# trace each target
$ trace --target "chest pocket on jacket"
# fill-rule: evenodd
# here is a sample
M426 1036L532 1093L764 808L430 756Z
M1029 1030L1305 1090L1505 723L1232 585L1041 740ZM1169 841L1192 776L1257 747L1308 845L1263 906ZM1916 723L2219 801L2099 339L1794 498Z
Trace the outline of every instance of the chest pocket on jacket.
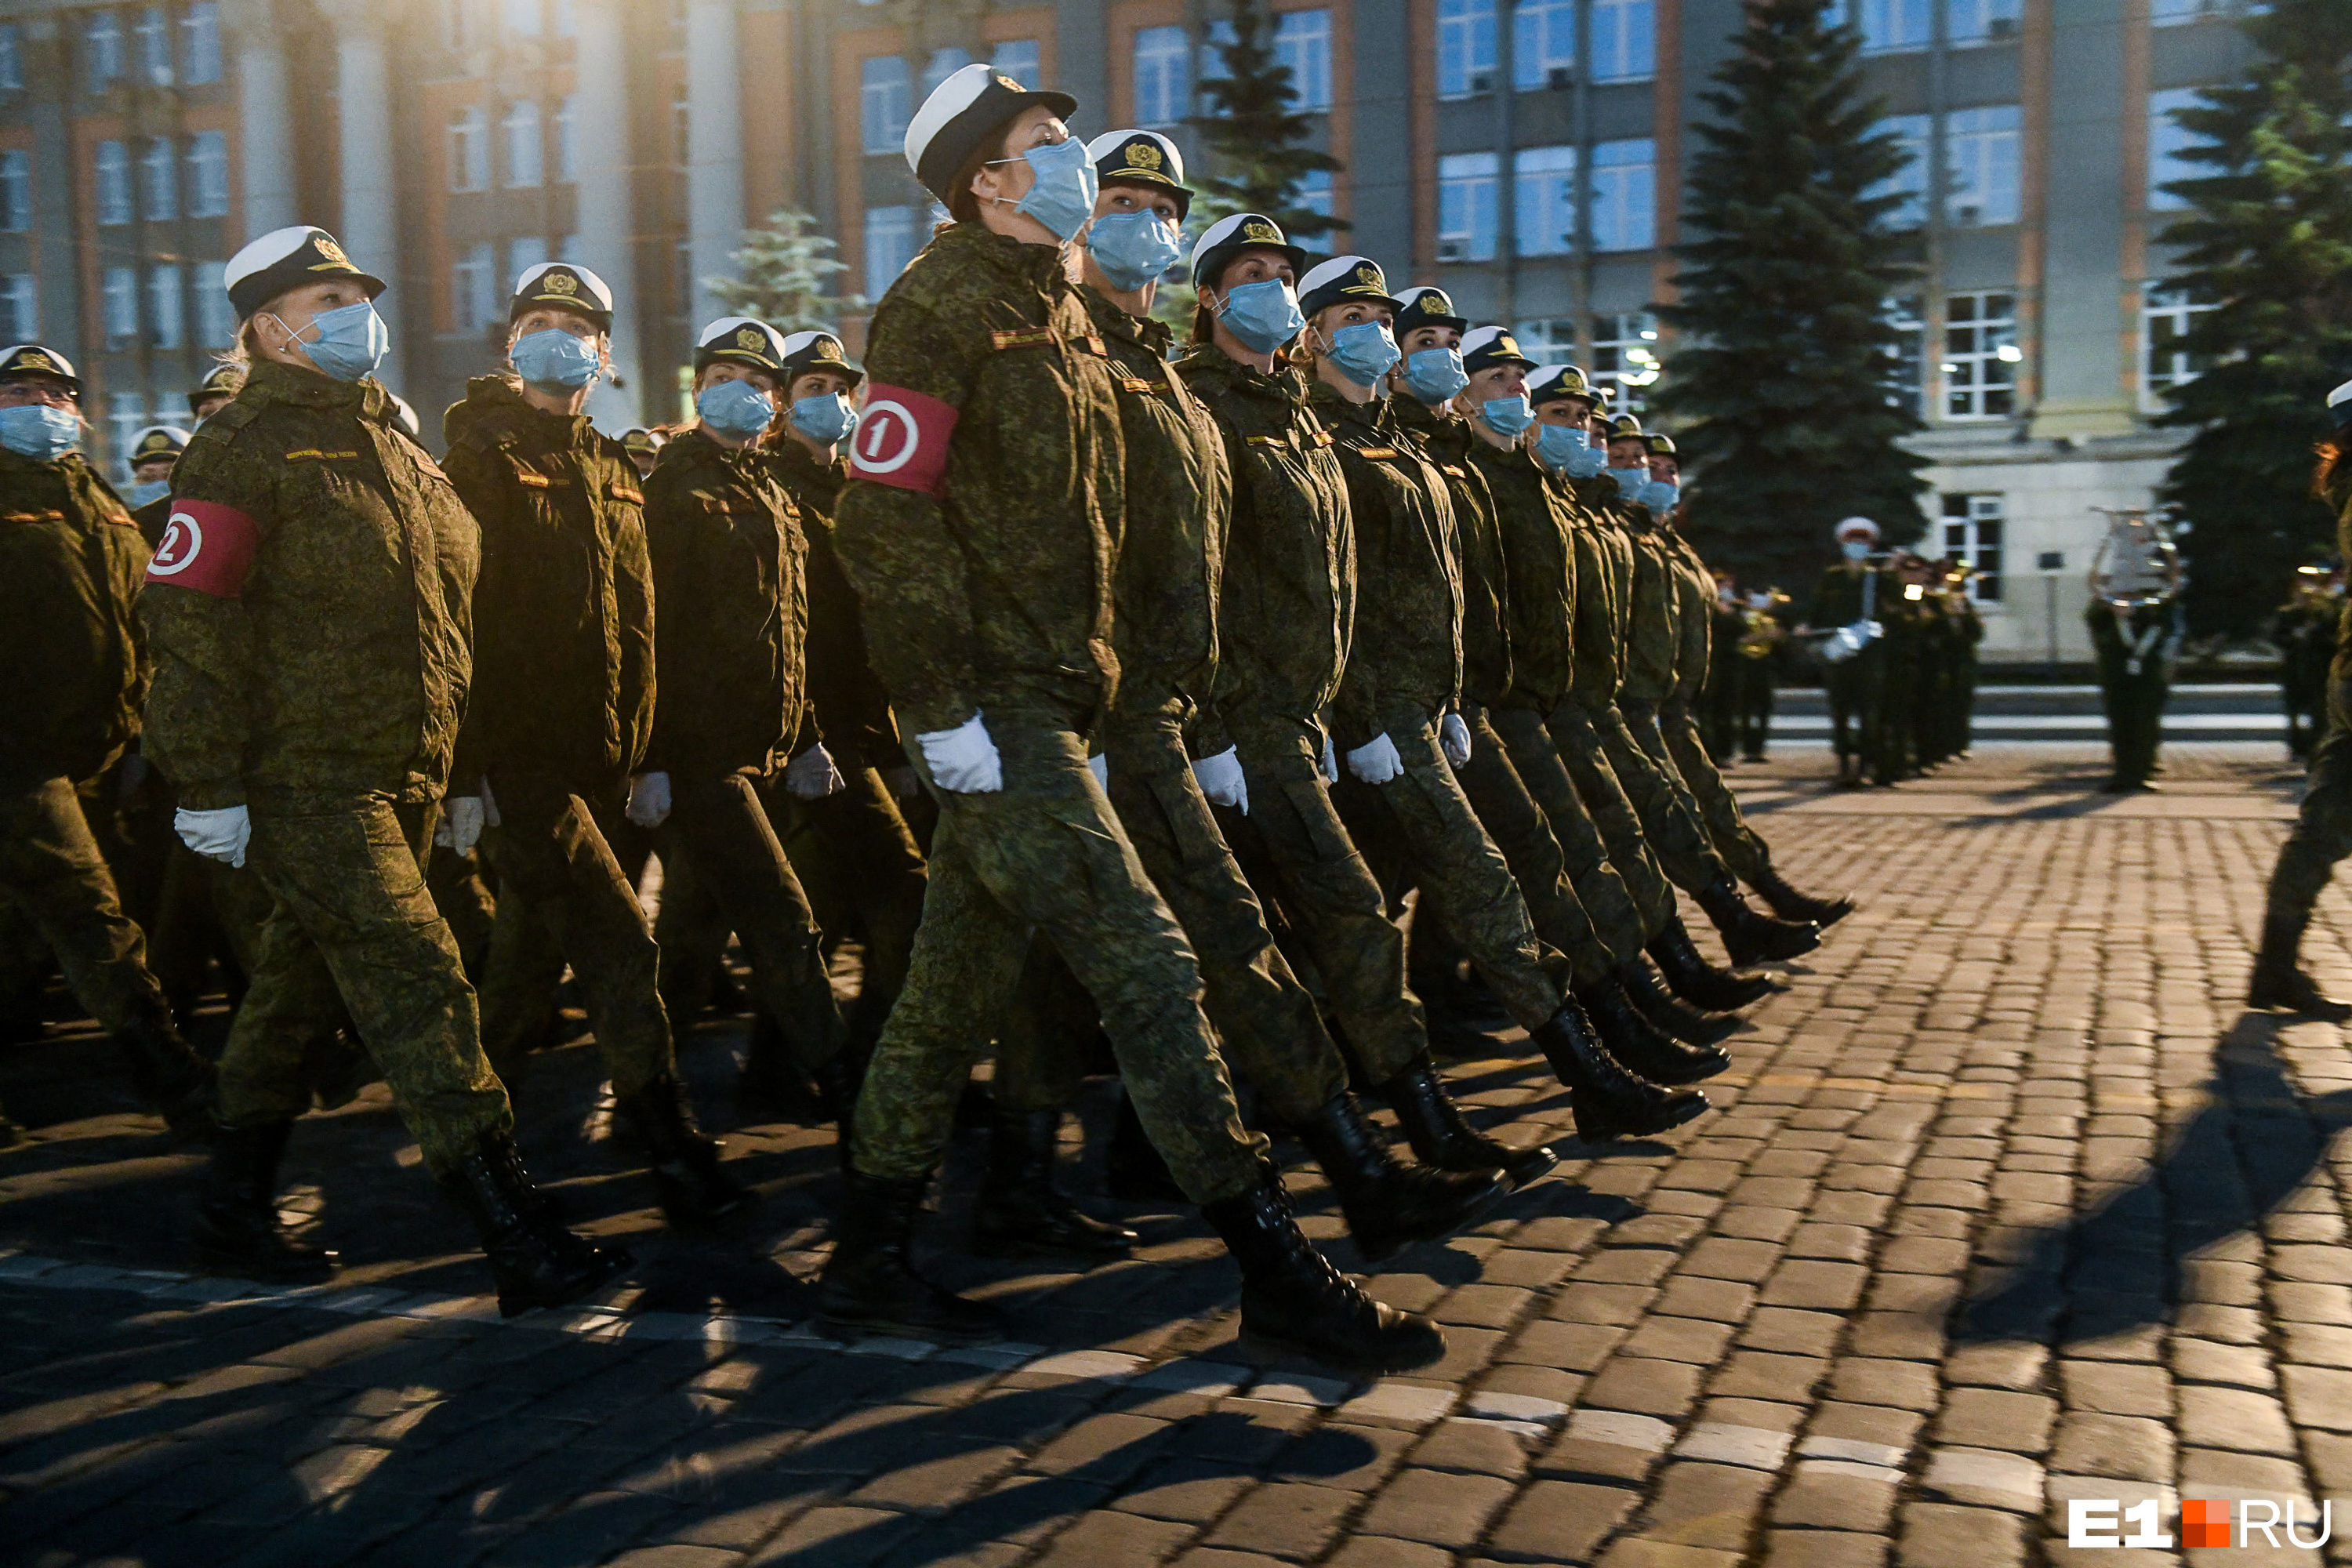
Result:
M706 601L713 618L712 631L730 645L740 646L768 638L778 611L785 533L773 512L751 495L730 491L703 492L697 498L703 513L702 525L709 546Z

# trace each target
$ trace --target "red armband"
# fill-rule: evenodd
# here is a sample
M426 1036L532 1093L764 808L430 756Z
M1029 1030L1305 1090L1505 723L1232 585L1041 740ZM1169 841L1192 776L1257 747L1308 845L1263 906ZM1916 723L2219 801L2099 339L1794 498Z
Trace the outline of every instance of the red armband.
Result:
M247 514L224 505L194 500L174 500L165 531L149 565L146 581L182 586L221 598L238 597L257 545L257 528Z
M948 460L950 440L960 417L959 411L945 403L911 390L872 383L852 441L852 477L933 495L939 495Z

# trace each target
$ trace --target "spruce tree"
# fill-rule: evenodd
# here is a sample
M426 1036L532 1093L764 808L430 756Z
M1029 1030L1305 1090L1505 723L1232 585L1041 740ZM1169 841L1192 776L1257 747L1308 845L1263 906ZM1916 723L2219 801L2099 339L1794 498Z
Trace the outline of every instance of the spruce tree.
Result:
M1194 172L1195 195L1187 226L1196 235L1221 218L1240 212L1256 212L1273 219L1295 243L1351 226L1299 204L1306 178L1316 172L1338 173L1340 162L1307 144L1313 121L1295 109L1297 97L1292 68L1279 61L1268 16L1259 0L1234 0L1229 34L1215 44L1227 74L1200 82L1198 90L1215 107L1187 122L1199 132L1208 155L1206 172Z
M1911 160L1895 135L1873 130L1884 106L1864 95L1855 63L1859 36L1826 19L1822 0L1749 0L1737 53L1714 75L1683 212L1687 240L1677 247L1676 303L1659 311L1678 331L1657 395L1694 478L1689 517L1713 561L1749 583L1809 584L1832 552L1831 529L1841 517L1871 516L1889 543L1914 539L1924 525L1917 501L1924 459L1902 448L1899 438L1919 428L1915 389L1898 385L1903 335L1890 321L1888 303L1915 284L1916 240L1892 226L1906 198L1889 185Z
M2352 374L2352 0L2277 0L2241 25L2263 54L2243 83L2207 89L2199 104L2176 114L2181 127L2204 140L2181 154L2212 172L2168 186L2190 206L2160 237L2179 250L2171 284L2220 305L2195 317L2184 347L2209 366L2200 377L2170 390L2162 424L2194 430L2160 491L2191 527L2181 542L2189 570L2189 613L2195 632L2251 636L2290 590L2295 566L2332 548L2333 517L2310 493L2314 442L2327 436L2325 394Z
M733 253L737 277L705 280L709 291L733 312L759 319L787 333L805 330L835 330L841 313L864 310L866 302L860 297L828 294L827 281L846 266L832 255L837 241L814 231L816 220L810 213L782 207L769 215L765 227L745 231L742 247Z

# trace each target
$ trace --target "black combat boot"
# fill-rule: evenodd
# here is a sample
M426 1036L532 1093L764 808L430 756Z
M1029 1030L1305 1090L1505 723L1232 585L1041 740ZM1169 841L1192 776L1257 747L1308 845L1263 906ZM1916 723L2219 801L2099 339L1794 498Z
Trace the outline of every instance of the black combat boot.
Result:
M1142 1126L1130 1099L1121 1094L1106 1157L1106 1184L1110 1195L1123 1202L1184 1202L1188 1200Z
M1710 1108L1704 1092L1689 1088L1664 1089L1642 1079L1615 1060L1597 1038L1578 1006L1571 1001L1559 1014L1532 1035L1560 1080L1570 1089L1578 1136L1590 1143L1656 1134L1688 1122Z
M940 1344L971 1344L1003 1339L1009 1327L999 1309L955 1295L916 1274L908 1256L913 1222L929 1184L929 1177L882 1178L852 1170L835 1231L835 1246L819 1283L820 1319L835 1333L897 1336Z
M1615 973L1632 1003L1653 1026L1674 1037L1698 1046L1717 1045L1736 1031L1740 1021L1736 1014L1700 1010L1680 1001L1664 986L1648 960L1640 956L1618 968Z
M1716 968L1700 954L1678 915L1670 917L1665 928L1647 943L1647 951L1675 994L1693 1005L1718 1012L1730 1012L1773 994L1779 987L1767 976Z
M1661 1085L1692 1084L1717 1075L1730 1068L1732 1058L1717 1046L1701 1047L1684 1043L1654 1028L1633 1005L1621 985L1612 979L1576 988L1574 994L1610 1055L1638 1077Z
M1735 965L1791 960L1820 946L1820 929L1810 921L1790 921L1759 913L1747 903L1735 882L1727 878L1695 893L1695 899L1717 928Z
M1278 1350L1291 1352L1343 1371L1394 1373L1432 1364L1444 1356L1445 1338L1434 1323L1420 1314L1403 1312L1370 1298L1355 1281L1339 1273L1298 1229L1278 1176L1269 1169L1256 1187L1202 1206L1201 1213L1223 1240L1243 1274L1242 1331Z
M488 1131L457 1165L436 1179L443 1191L474 1222L491 1269L502 1317L512 1317L535 1309L562 1305L595 1291L632 1268L634 1259L625 1249L603 1247L569 1230L556 1215L553 1205L532 1186L509 1131Z
M2299 965L2299 948L2304 921L2273 917L2265 921L2262 945L2258 952L2246 1001L2251 1008L2275 1010L2338 1024L2352 1022L2352 1005L2327 996Z
M1559 1157L1549 1147L1539 1144L1523 1150L1506 1145L1471 1128L1448 1094L1424 1055L1374 1090L1391 1105L1420 1163L1441 1170L1462 1173L1502 1172L1514 1189L1525 1186L1551 1170Z
M1055 1185L1062 1112L1048 1110L1030 1112L997 1112L990 1136L988 1160L975 1205L976 1251L984 1256L1000 1257L1042 1252L1074 1255L1098 1261L1127 1257L1139 1239L1136 1232L1087 1215Z
M722 1142L702 1131L695 1123L677 1078L667 1071L639 1089L616 1096L616 1104L642 1142L650 1159L660 1206L673 1225L708 1224L745 1211L755 1203L755 1194L726 1171L721 1161Z
M1806 895L1789 885L1769 863L1762 873L1750 883L1776 915L1788 921L1810 921L1823 931L1853 912L1856 906L1850 895L1825 900Z
M1297 1131L1334 1190L1349 1229L1367 1262L1381 1260L1412 1245L1448 1236L1472 1221L1511 1190L1501 1169L1456 1173L1396 1162L1349 1092L1341 1089Z
M124 1057L135 1093L165 1121L175 1137L192 1140L209 1136L214 1125L212 1111L215 1084L215 1066L194 1051L167 1018L140 1019L112 1037Z
M271 1279L322 1279L333 1273L333 1258L322 1248L288 1237L276 1205L277 1170L293 1124L290 1121L276 1121L235 1127L215 1123L211 1139L211 1160L200 1187L194 1234L198 1250L209 1266L247 1271Z

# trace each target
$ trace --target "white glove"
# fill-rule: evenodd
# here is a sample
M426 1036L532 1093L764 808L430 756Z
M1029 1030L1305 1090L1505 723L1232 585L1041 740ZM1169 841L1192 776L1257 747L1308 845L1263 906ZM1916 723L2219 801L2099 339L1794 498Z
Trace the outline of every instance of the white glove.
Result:
M1107 755L1098 753L1088 757L1087 767L1094 776L1098 787L1108 790L1108 769Z
M485 826L499 826L501 822L488 780L485 777L479 781L479 793L473 795L451 795L445 798L444 824L446 833L436 830L435 842L446 845L460 856L468 855L478 843Z
M1234 748L1229 747L1223 752L1192 763L1192 771L1205 797L1213 804L1239 810L1246 816L1249 809L1246 778Z
M828 751L819 742L808 747L789 761L783 772L783 783L789 793L798 799L815 800L835 794L845 787L843 780Z
M884 771L884 780L894 798L902 801L911 801L923 794L920 774L912 766L902 764Z
M1322 771L1328 783L1336 784L1339 780L1339 765L1332 740L1327 731L1322 761Z
M954 730L919 734L916 739L934 781L941 790L952 793L995 793L1003 788L1002 760L984 725L982 713L977 711Z
M1384 784L1402 775L1404 770L1401 756L1394 743L1385 732L1365 745L1348 753L1347 763L1350 773L1362 783L1373 785Z
M197 854L236 867L243 867L250 837L248 808L241 805L225 808L199 811L182 808L175 812L174 829L188 847Z
M632 776L625 815L629 821L645 829L659 827L671 811L670 778L667 772L656 771Z
M1472 737L1465 721L1458 713L1449 712L1442 716L1440 722L1441 746L1449 763L1457 768L1465 765L1471 757L1473 749Z

